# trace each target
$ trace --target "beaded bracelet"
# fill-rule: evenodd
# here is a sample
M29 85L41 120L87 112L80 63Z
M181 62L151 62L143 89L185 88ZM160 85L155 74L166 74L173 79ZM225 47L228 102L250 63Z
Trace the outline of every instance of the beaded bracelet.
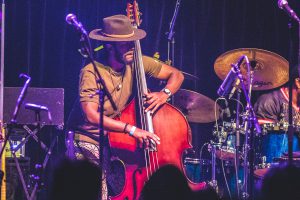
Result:
M126 131L127 127L129 124L130 123L126 123L123 130L124 133L128 133Z

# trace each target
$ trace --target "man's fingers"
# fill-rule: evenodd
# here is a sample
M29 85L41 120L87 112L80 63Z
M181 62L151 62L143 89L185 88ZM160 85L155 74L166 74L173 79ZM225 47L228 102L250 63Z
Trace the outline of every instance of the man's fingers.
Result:
M157 135L153 134L152 134L148 136L150 137L148 138L152 138L150 139L154 140L155 143L160 144L160 139Z
M154 93L145 93L146 99L150 99L154 97Z
M149 139L144 139L144 140L146 147L149 147Z
M155 101L159 99L157 98L152 98L146 101L147 104L151 104Z
M156 104L156 105L151 111L151 113L153 113L158 109L161 104Z
M150 110L156 105L154 101L153 103L152 103L146 108L145 112L148 112Z

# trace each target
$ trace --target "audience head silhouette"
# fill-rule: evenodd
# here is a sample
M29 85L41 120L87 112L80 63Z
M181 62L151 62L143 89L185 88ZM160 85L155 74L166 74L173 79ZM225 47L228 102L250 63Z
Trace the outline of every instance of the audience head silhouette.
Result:
M99 199L101 183L101 172L99 168L94 164L88 161L84 160L73 160L75 161L67 160L63 160L57 167L54 172L52 191L50 197L51 200L81 200L85 199L92 200L97 200Z
M192 195L187 182L186 179L180 170L176 167L172 165L167 165L162 167L154 173L146 183L144 187L142 192L142 196L144 200L154 200L152 199L161 200L171 199L174 200L182 200L187 199Z
M271 168L269 172L265 175L262 185L262 199L267 200L281 199L298 200L300 199L300 191L299 187L300 183L300 168L294 165L286 165L286 164L275 168Z

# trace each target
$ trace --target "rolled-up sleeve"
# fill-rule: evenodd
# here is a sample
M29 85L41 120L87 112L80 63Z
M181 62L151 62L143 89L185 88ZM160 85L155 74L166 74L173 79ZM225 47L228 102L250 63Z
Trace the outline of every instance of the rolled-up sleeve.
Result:
M94 94L97 92L97 86L95 78L95 74L94 71L89 68L83 68L80 73L79 86L79 97L80 102L92 102L99 103L99 96Z

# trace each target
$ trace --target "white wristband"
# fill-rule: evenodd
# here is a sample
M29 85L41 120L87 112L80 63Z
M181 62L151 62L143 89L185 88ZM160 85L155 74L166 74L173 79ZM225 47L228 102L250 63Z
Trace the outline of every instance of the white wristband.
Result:
M135 126L132 126L129 132L129 135L132 136L133 136L134 132L135 132L136 128Z

